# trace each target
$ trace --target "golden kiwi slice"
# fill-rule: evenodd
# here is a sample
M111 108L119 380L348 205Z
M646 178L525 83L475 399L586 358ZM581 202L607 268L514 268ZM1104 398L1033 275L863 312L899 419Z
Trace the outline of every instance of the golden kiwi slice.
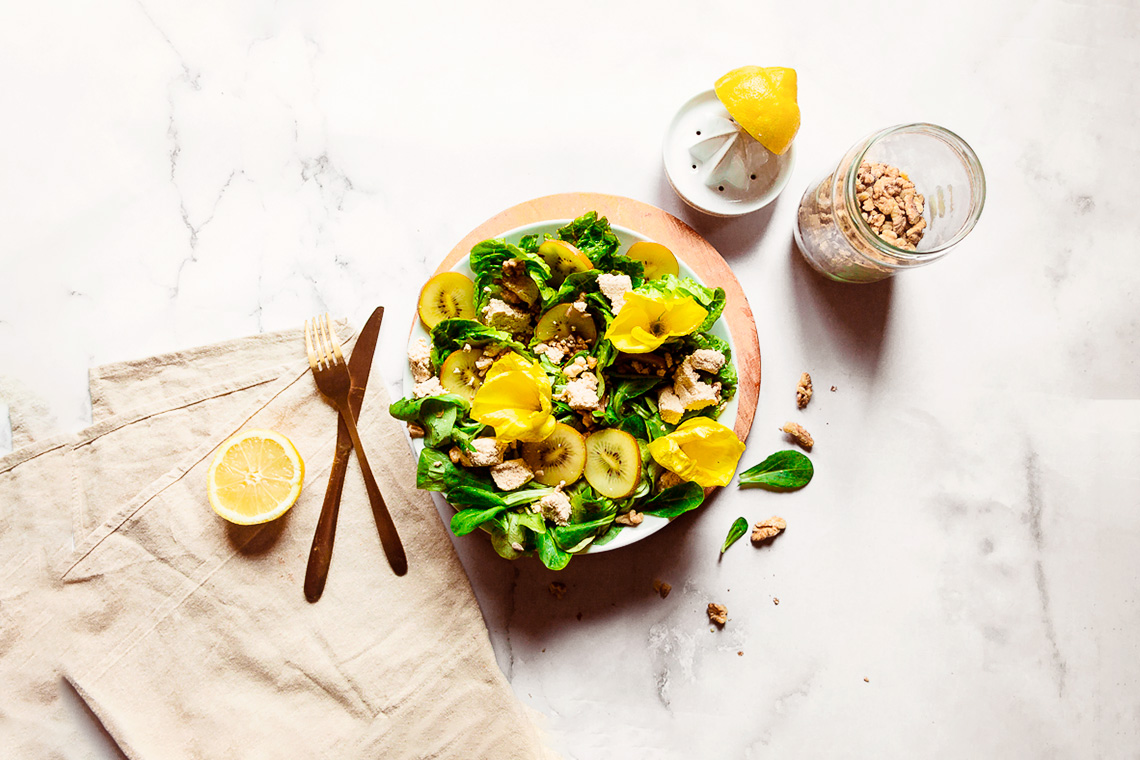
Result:
M536 341L545 342L560 340L575 335L592 344L597 336L596 327L593 320L588 313L578 310L571 304L558 304L545 312L540 318L535 328L534 337Z
M569 274L589 270L594 268L593 264L588 257L571 244L560 240L547 240L538 247L538 254L543 258L550 268L552 273L551 284L557 286L561 284Z
M566 424L558 423L552 434L542 441L520 443L519 447L522 458L535 473L535 481L544 485L555 486L562 482L569 485L577 481L582 475L586 462L586 450L585 439L578 431Z
M665 246L657 243L647 242L636 242L626 252L627 256L642 263L644 267L644 276L646 280L652 280L667 274L679 277L679 264L674 254Z
M639 484L641 475L641 453L637 440L631 435L614 427L593 433L585 439L586 452L585 477L589 484L599 493L610 498L623 498L633 493Z
M460 395L469 401L473 399L482 382L475 365L476 360L480 357L482 352L478 350L466 351L461 349L452 352L444 361L441 367L440 378L441 385L450 393Z
M443 320L451 318L475 319L474 292L474 284L471 279L460 273L448 271L438 274L427 281L421 290L418 306L418 313L425 327L430 330Z

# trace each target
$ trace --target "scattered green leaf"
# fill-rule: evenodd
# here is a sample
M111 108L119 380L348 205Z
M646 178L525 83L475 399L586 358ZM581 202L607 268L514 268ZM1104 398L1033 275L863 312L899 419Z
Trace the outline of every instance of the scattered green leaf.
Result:
M748 521L743 517L739 517L733 523L722 546L720 553L723 555L728 548L738 540L747 532L748 526Z
M813 477L814 469L810 459L802 453L792 450L784 450L773 454L758 464L739 474L739 483L740 487L757 486L772 490L785 491L798 489L807 485Z

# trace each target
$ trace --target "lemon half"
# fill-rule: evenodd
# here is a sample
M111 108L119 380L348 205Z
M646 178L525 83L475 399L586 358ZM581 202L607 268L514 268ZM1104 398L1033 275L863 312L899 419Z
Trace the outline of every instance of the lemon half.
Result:
M749 134L771 152L779 155L787 151L800 127L800 112L797 101L797 77L794 68L745 66L729 72L715 82L715 93L735 121Z
M298 500L304 479L304 463L297 449L287 437L271 430L245 430L225 441L218 450L208 471L208 493L211 504L216 513L230 522L245 525L265 523L283 515Z

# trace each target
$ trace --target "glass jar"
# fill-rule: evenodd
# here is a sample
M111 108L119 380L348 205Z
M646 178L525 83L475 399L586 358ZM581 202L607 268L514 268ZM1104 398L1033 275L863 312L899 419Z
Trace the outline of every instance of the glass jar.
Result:
M822 274L837 281L863 283L881 280L907 268L929 264L945 255L973 229L982 211L985 198L985 180L980 161L967 143L955 134L939 126L921 123L888 127L861 140L845 154L834 171L809 187L800 202L794 239L808 263ZM926 197L922 216L927 224L914 250L896 246L876 234L865 219L856 192L857 171L864 160L896 167L914 183L916 192Z

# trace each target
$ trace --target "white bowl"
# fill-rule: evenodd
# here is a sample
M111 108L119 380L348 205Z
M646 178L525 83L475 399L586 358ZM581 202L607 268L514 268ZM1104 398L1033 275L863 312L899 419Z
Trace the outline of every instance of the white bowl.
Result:
M640 526L624 528L612 541L600 546L590 545L579 554L604 552L634 543L657 532L669 523L668 519L646 514ZM516 245L524 235L533 234L554 233L571 219L538 222L523 226L498 236ZM631 229L613 225L612 229L618 237L623 251L636 242L656 242ZM709 332L728 343L735 358L735 346L726 321L722 316ZM737 411L737 399L735 395L726 405L718 420L730 428L735 426ZM700 277L682 260L683 252L672 251L677 257L681 276L701 282ZM416 316L408 344L420 337L430 340L430 333ZM414 383L409 367L405 366L403 384L405 397L412 395ZM469 265L469 257L465 256L456 263L452 270L474 277ZM424 447L423 439L412 439L413 448L418 458Z

